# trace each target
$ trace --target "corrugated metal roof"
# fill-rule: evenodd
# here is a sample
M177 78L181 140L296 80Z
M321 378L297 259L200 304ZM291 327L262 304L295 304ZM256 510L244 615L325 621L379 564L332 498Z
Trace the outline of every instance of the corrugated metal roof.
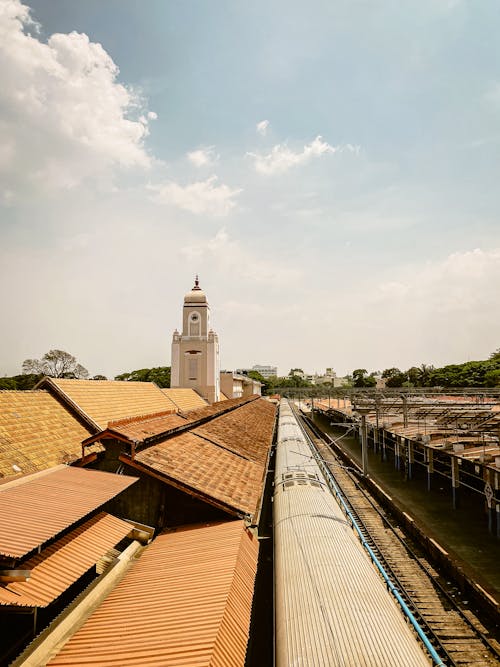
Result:
M167 482L171 479L229 506L240 512L254 515L261 494L265 465L251 461L187 431L136 453L134 463L146 466L166 477ZM235 442L238 437L235 432Z
M168 410L177 410L176 405L154 383L101 380L77 380L54 378L46 378L41 385L51 391L55 391L64 398L68 399L85 416L91 419L98 428L104 429L110 421Z
M157 537L117 587L62 649L48 664L54 666L73 666L128 667L140 665L167 667L178 665L222 667L244 667L258 554L258 543L244 527L243 522L235 521L200 527L190 527Z
M63 466L8 483L0 486L0 555L18 559L26 555L34 549L95 510L135 482L137 478L92 470Z
M162 388L161 391L183 412L206 406L207 402L194 390L189 388Z
M21 474L27 474L46 469L59 464L73 462L81 457L81 442L90 435L90 431L84 428L54 397L44 390L36 391L0 391L0 477L8 477Z
M45 607L58 597L93 566L109 549L113 547L131 532L132 528L131 524L106 513L101 512L46 548L40 553L22 563L19 567L31 571L30 579L25 582L11 583L0 588L0 605L33 606Z

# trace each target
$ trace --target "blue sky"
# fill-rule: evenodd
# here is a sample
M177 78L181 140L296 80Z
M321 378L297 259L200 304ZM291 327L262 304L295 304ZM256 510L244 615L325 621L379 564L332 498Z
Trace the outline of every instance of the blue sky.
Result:
M281 374L298 365L313 373L331 365L341 374L362 366L370 370L424 363L441 364L483 358L500 345L500 231L499 227L500 49L496 33L500 11L497 1L474 3L465 0L285 2L162 2L40 0L24 6L17 0L0 0L0 302L4 315L1 334L0 374L19 373L21 362L55 347L72 352L92 373L114 374L135 368L170 363L170 333L180 325L182 298L198 272L212 307L212 321L221 338L222 367L231 368L260 363L277 364Z

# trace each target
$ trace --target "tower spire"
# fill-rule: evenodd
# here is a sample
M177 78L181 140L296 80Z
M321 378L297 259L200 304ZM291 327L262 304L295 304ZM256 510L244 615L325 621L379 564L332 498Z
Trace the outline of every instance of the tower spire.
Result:
M195 279L195 284L193 288L193 290L199 290L201 289L199 285L199 279L198 274L196 274Z

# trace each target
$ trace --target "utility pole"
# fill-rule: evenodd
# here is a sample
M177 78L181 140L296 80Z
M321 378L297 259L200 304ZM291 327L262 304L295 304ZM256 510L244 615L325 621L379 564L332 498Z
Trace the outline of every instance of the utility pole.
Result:
M361 454L362 464L362 468L363 476L366 477L368 476L368 451L367 432L366 415L370 412L370 408L360 408L358 407L356 411L361 415L361 446L362 450Z

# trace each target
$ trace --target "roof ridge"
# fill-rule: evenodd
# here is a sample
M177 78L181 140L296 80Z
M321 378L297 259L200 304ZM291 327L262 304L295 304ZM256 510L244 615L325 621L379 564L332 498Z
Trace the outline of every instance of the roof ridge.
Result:
M179 415L182 419L184 416L174 409L169 409L171 410L166 410L142 415L132 416L116 420L109 421L107 425L108 428L115 426L125 425L134 422L146 421L150 419L157 418L170 415Z

